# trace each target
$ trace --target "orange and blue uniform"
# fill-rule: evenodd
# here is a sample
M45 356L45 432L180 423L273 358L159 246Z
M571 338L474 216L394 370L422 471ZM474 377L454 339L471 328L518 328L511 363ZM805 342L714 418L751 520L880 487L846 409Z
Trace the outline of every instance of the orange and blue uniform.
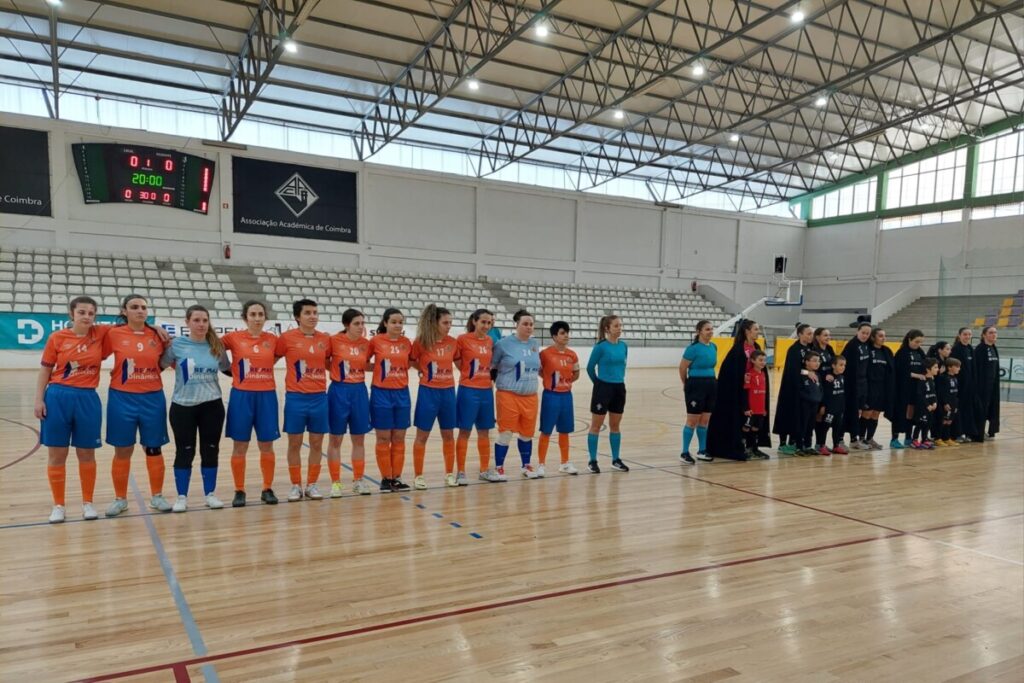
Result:
M481 339L474 333L466 333L459 336L457 340L460 376L456 400L457 423L460 430L471 430L474 426L479 430L489 430L495 427L494 398L490 373L494 341L488 336Z
M160 360L166 346L156 331L148 326L136 331L127 325L116 325L109 330L103 339L103 357L114 355L114 364L108 397L106 442L114 447L127 447L135 445L137 439L145 448L156 449L169 442L167 430L167 411L161 376Z
M408 373L412 345L408 338L401 336L394 341L385 334L377 334L370 341L370 357L376 362L373 374L371 400L371 420L375 429L388 430L407 430L411 423L411 402L408 389Z
M371 429L369 405L369 396L365 382L365 373L369 365L370 343L366 338L351 340L345 332L339 332L331 337L331 363L330 368L331 384L328 394L330 433L334 435L343 435L350 431L354 436L368 433Z
M540 373L543 389L541 400L540 427L541 434L550 435L557 426L558 433L567 434L572 433L575 428L574 408L571 390L575 373L579 371L579 362L577 354L571 349L560 350L554 345L540 351L541 368Z
M85 336L80 337L69 329L57 331L48 338L42 356L41 365L50 370L50 378L44 396L46 414L40 425L40 441L43 445L55 447L97 448L102 445L100 434L102 418L102 407L96 391L103 357L103 343L110 326L92 326Z
M314 434L323 434L329 432L328 402L326 393L328 369L331 357L331 340L328 334L316 330L309 336L300 329L296 328L283 333L277 340L275 355L286 358L286 397L284 413L284 432L290 434L301 434L307 431Z
M236 441L249 442L255 429L257 441L270 442L280 438L276 384L273 372L277 337L268 331L255 337L247 330L238 330L224 335L221 340L231 355L232 386L228 406L225 432L227 437Z
M442 431L454 429L456 425L456 401L454 375L455 363L458 359L458 345L454 338L447 336L428 349L416 341L412 346L410 358L420 369L421 377L415 411L414 424L419 430L430 431L436 419Z

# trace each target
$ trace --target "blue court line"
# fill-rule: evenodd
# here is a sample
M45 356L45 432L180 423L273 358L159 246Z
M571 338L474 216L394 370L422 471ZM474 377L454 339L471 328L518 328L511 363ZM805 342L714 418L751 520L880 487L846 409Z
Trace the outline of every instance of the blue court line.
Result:
M416 503L414 507L426 511L428 507L422 503ZM459 522L449 522L449 525L454 528L464 528ZM478 539L482 539L483 535L472 531L469 535L474 538ZM443 514L435 512L430 513L435 519L443 519ZM400 499L407 502L412 502L413 499L407 495L401 495Z
M186 600L175 572L150 515L146 514L144 520L159 561L195 656L205 656L208 651L195 620ZM207 683L219 683L219 678L212 664L204 664L201 669ZM138 506L145 510L146 503L132 474L129 481Z

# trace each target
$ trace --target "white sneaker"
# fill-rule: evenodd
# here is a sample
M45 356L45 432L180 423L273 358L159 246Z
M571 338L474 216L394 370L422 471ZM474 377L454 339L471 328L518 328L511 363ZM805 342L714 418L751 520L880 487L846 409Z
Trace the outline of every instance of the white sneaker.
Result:
M167 512L173 509L171 505L162 494L157 494L152 496L149 504L152 509L162 512Z
M177 513L182 513L187 511L187 496L179 495L176 499L172 507L172 512Z
M300 485L294 484L296 485L292 485L287 499L290 502L296 502L301 500L303 496L303 491Z
M105 512L105 516L110 517L116 516L124 512L128 509L127 500L124 498L115 498L113 502L108 507Z
M98 514L96 510L91 502L83 503L83 511L82 515L84 520L94 520L98 518Z
M458 472L456 480L458 486L468 486L468 480L467 476L465 472Z
M447 487L458 487L459 485L457 481L456 476L452 473L448 473L445 477L445 483Z
M559 466L559 472L567 474L574 475L578 474L578 471L573 464L567 462Z
M205 495L206 506L210 509L221 509L224 507L224 503L217 497L212 493Z
M371 490L369 486L363 479L359 479L353 483L353 492L362 495L371 495Z
M494 483L506 481L506 477L500 476L494 469L487 469L489 470L479 472L478 478L483 481Z
M537 478L544 478L546 475L546 469L544 464L539 464L536 470Z
M524 478L529 479L534 479L539 478L539 475L529 463L521 468L521 473Z
M317 484L314 483L307 486L304 493L305 497L314 500L323 500L323 495L320 491Z
M54 505L48 520L52 524L65 522L65 507L62 505Z
M494 472L497 478L492 481L507 482L507 477L503 466L499 466L494 469Z
M421 475L415 477L413 485L414 489L419 490L426 490L428 487L424 477Z

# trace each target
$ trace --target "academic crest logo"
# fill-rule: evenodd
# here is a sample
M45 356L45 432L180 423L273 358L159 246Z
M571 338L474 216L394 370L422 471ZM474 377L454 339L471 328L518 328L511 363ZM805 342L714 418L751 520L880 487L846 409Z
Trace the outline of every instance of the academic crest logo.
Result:
M280 199L297 219L318 201L319 197L301 175L295 173L275 191L275 195Z

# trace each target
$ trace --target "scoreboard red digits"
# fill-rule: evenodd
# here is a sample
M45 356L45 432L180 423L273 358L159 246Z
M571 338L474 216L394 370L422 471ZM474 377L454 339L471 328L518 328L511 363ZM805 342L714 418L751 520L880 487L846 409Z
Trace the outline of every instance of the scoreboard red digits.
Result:
M215 165L213 161L201 157L167 149L100 143L79 143L71 145L86 203L114 202L147 204L183 209L207 215L212 190Z

